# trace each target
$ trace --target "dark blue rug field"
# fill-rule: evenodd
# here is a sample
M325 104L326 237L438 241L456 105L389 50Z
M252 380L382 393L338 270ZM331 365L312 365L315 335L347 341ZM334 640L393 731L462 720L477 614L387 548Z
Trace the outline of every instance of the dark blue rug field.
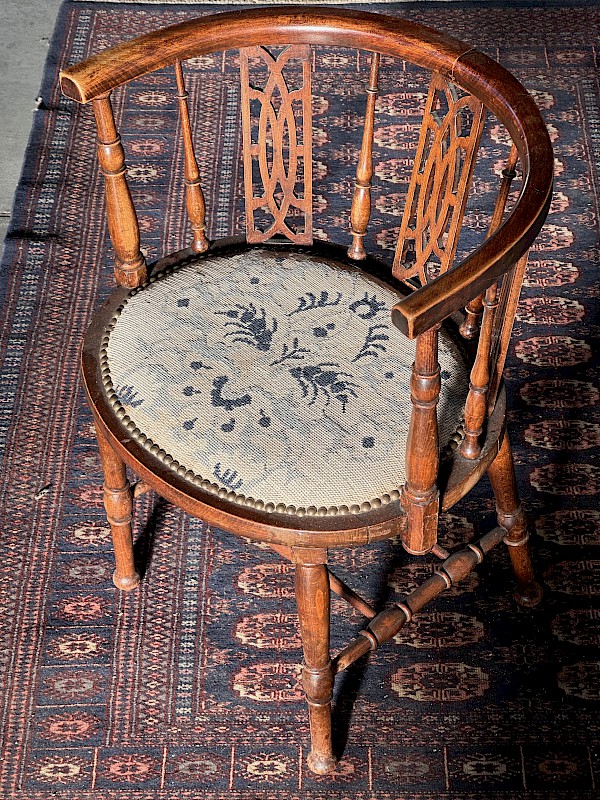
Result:
M599 5L419 4L375 6L448 31L499 59L532 91L549 127L556 155L555 197L547 223L533 248L506 373L512 438L523 499L537 534L531 541L547 594L539 608L527 612L514 604L507 554L499 548L480 572L439 600L397 638L340 682L336 712L337 735L348 738L343 763L335 775L318 778L305 770L308 723L299 682L300 654L293 597L293 569L276 555L195 521L156 496L146 495L135 508L138 554L147 571L139 591L126 595L113 590L109 533L102 506L100 464L78 374L79 345L92 311L111 289L112 269L90 111L60 97L57 70L119 40L222 7L66 2L59 15L0 273L0 673L0 797L27 800L137 800L316 798L371 800L591 800L600 784L600 509L598 334L600 182ZM163 71L130 85L116 100L146 252L150 260L184 245L183 214L169 198L182 176L175 154L176 96L173 74ZM368 58L322 47L315 63L316 234L344 243L364 95L346 91L367 79ZM239 97L231 53L187 62L211 238L240 231ZM383 74L376 122L374 212L369 243L382 259L390 261L399 222L396 202L407 189L396 177L419 131L407 110L426 86L423 75L389 64ZM388 545L337 555L339 574L379 605L399 598L432 568ZM441 542L449 548L494 525L491 491L485 486L445 516ZM483 173L465 225L481 230L506 142L492 121L483 144ZM362 625L358 615L334 600L333 647L342 646Z

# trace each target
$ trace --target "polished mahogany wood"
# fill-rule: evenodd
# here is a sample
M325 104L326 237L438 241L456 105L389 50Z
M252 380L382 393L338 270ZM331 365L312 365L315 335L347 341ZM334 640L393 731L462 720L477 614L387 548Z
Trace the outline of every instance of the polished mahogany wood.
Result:
M503 177L488 230L488 238L501 226L512 182L516 175L515 169L518 157L517 148L512 144L505 168L502 173ZM470 301L465 308L465 318L460 327L460 333L466 339L475 339L479 329L479 319L483 310L483 294Z
M448 556L436 571L402 601L379 613L369 622L368 626L333 659L333 670L335 674L347 669L350 665L370 651L374 650L394 637L404 625L412 620L414 615L441 593L465 578L477 566L483 561L485 555L505 537L504 528L496 528L476 542Z
M529 550L527 523L519 498L511 449L508 435L505 434L499 453L488 469L488 473L496 499L498 521L501 527L507 532L504 540L507 545L517 583L515 598L521 605L531 607L536 605L542 600L542 588L535 578Z
M186 191L186 209L193 233L191 247L194 252L201 253L208 249L209 244L205 234L206 227L205 214L205 201L201 186L199 169L195 154L188 104L188 94L186 90L181 62L177 59L174 63L178 94L177 92L181 124L181 128L184 151L184 172Z
M297 244L312 244L312 110L311 77L312 55L309 46L291 45L275 57L264 47L244 48L240 49L240 66L246 222L246 240L250 243L262 243L280 234ZM261 89L250 78L250 61L253 57L268 69L268 78ZM252 100L260 104L257 136L253 136L251 110ZM294 77L290 62L301 69L301 86L290 90ZM265 224L257 224L256 218L260 211L267 210L271 219ZM253 172L254 162L260 177L261 186L256 190ZM294 102L301 108L301 115L294 114ZM273 104L275 95L279 105Z
M476 458L481 453L481 446L480 439L487 414L487 398L490 370L490 352L492 341L493 326L495 313L498 306L498 290L496 284L492 284L485 292L483 303L483 315L476 358L471 372L469 390L465 407L464 417L465 421L465 434L460 446L461 454L470 459Z
M104 497L116 555L115 583L124 590L137 586L131 531L132 497L125 464L141 478L134 490L136 497L151 489L206 522L272 548L295 565L295 588L304 657L302 680L309 709L312 748L307 761L314 772L327 773L336 767L330 716L334 675L390 639L434 598L475 569L490 549L505 540L517 580L517 601L533 606L542 596L531 567L525 519L517 493L512 456L506 432L506 403L501 378L529 248L545 219L551 195L553 160L547 131L530 96L512 76L492 60L451 37L396 18L334 8L284 7L244 10L192 20L144 36L97 55L60 73L62 89L70 97L93 105L99 137L98 155L106 183L108 228L115 248L117 289L94 316L84 342L82 361L84 382L96 424L105 480ZM433 72L393 270L400 279L418 275L424 284L404 296L392 310L392 322L417 343L410 390L412 407L406 454L406 482L398 499L361 513L300 516L238 505L171 469L128 433L115 410L117 397L107 389L107 365L99 351L129 290L143 283L148 273L140 248L138 223L127 184L124 155L110 102L110 92L121 84L170 64L174 65L183 144L186 206L193 233L191 246L151 264L150 277L166 267L246 251L254 242L302 253L323 255L345 265L360 259L362 268L398 289L400 283L365 251L364 242L371 211L372 153L381 56L399 57ZM357 160L355 190L349 215L350 249L312 240L310 45L359 47L372 53L361 149ZM205 210L182 65L186 58L229 48L240 49L247 230L245 239L208 243L205 232ZM327 567L329 548L354 547L396 537L413 554L430 553L443 561L424 583L391 608L375 609ZM454 258L486 109L504 125L513 143L500 186L486 241L458 265ZM437 346L440 325L458 341L459 326L472 352L466 358L471 369L462 443L455 433L454 451L441 454L436 411L441 388ZM438 514L462 499L487 471L492 482L500 526L464 548L449 552L437 542ZM329 638L331 590L370 620L358 636L332 660ZM507 200L517 161L524 175L521 194L506 214ZM290 59L301 63L302 86L291 91L285 72ZM267 69L267 80L259 89L249 73L257 57ZM252 137L250 103L261 105L257 139ZM302 124L298 127L290 106L295 99L302 105ZM264 227L257 214L267 207L274 222ZM296 232L288 222L300 213L304 220ZM296 189L298 174L304 176L304 189ZM252 187L258 173L263 187ZM272 241L274 234L291 242Z
M302 679L309 710L312 748L308 756L308 765L314 773L324 774L335 768L336 760L333 753L331 721L331 705L333 693L333 666L329 651L330 601L329 579L326 564L327 554L324 550L316 563L297 549L295 571L295 589L304 656Z
M485 118L485 107L481 101L471 95L460 96L452 83L439 73L434 73L429 87L413 169L405 203L392 272L400 281L417 276L423 284L448 270L454 259ZM470 111L471 119L465 118Z
M140 249L139 224L127 182L124 151L116 128L109 93L97 98L92 102L98 135L97 155L105 182L108 227L115 254L115 278L118 285L134 288L142 284L147 276L146 263Z
M402 538L403 545L407 551L415 555L421 555L430 551L437 541L437 526L439 507L439 494L436 484L439 466L439 444L437 414L437 405L441 386L440 371L438 360L438 326L417 337L416 354L411 377L411 395L412 409L406 451L406 483L402 493L402 505L408 516L407 528Z
M495 61L456 39L408 21L364 12L316 7L290 7L274 9L251 9L192 20L148 34L99 54L61 73L61 87L66 95L80 102L87 102L121 84L179 60L228 48L275 44L322 44L354 47L402 58L445 75L484 102L506 127L517 148L526 180L519 200L499 230L462 262L409 296L394 308L393 321L407 336L415 337L468 303L511 267L532 244L548 212L552 193L553 159L548 133L533 100L518 81Z
M377 52L371 55L371 64L369 82L367 88L367 102L361 149L356 171L355 188L351 207L350 216L352 243L348 250L348 256L354 260L364 260L367 255L364 245L364 238L366 234L371 212L371 184L373 173L373 161L372 156L375 110L378 91L380 56Z
M133 496L127 477L125 464L116 454L100 427L96 424L96 432L101 460L105 477L103 489L107 519L110 525L116 564L116 568L113 574L113 582L117 588L128 591L137 587L140 581L140 576L135 567L132 534L132 506Z

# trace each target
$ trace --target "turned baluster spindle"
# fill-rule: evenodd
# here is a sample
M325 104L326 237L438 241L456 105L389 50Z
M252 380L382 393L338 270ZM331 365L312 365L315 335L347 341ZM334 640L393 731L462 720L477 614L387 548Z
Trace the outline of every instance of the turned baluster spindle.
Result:
M490 375L490 353L495 313L498 305L498 286L494 284L486 290L483 303L484 307L479 340L475 361L471 371L470 384L465 409L465 434L460 446L460 451L463 456L470 459L477 458L481 452L480 437L482 433L487 410L487 397Z
M510 342L515 315L517 310L521 287L526 269L529 255L529 250L519 260L512 269L504 276L499 295L499 310L494 328L490 360L491 368L491 376L487 400L489 411L493 409L501 383L504 366Z
M402 494L402 504L407 514L408 520L406 531L403 535L403 547L414 555L427 553L435 546L437 539L437 521L439 509L439 494L436 484L439 462L439 444L437 414L437 406L441 385L438 357L438 324L416 338L416 354L411 377L411 401L413 406L408 433L406 467L407 478Z
M502 173L502 179L487 235L487 239L498 229L502 221L512 182L516 175L515 167L518 159L518 155L516 147L512 145L505 167ZM470 340L476 338L479 328L480 320L484 305L484 294L482 293L469 302L465 308L465 319L460 327L460 332L463 337Z
M185 86L181 62L177 59L174 64L178 93L179 109L184 150L184 165L185 199L187 212L193 232L193 238L191 247L194 252L201 253L206 251L210 245L205 234L206 225L205 218L205 201L200 182L199 170L194 150L188 103L188 93Z
M307 760L311 770L319 774L330 772L335 766L336 761L332 748L331 706L334 680L333 667L329 652L330 640L329 628L330 622L330 587L326 564L296 563L295 580L295 588L304 657L302 673L302 681L309 709L312 748Z
M367 102L361 150L357 166L355 187L350 216L353 241L348 250L348 256L355 260L362 260L366 258L366 252L364 246L364 241L371 213L371 183L373 171L372 149L373 143L375 109L378 92L378 79L380 59L379 53L372 53L369 83L367 89Z
M147 274L145 259L140 250L140 239L138 221L126 178L125 158L120 136L117 130L110 100L110 92L93 99L92 104L96 122L98 138L97 155L105 181L108 229L115 253L115 278L118 285L135 288L146 280Z

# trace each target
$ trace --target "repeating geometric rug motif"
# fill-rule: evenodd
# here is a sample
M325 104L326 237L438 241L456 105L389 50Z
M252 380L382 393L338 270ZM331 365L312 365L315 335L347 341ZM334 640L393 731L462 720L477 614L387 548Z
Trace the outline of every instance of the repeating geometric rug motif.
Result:
M299 678L301 657L294 605L292 567L273 553L194 520L152 495L136 503L137 556L146 574L138 592L118 594L111 584L113 562L101 495L101 471L76 366L81 339L91 313L112 286L111 254L103 220L102 184L95 161L92 114L59 97L56 69L124 38L210 10L76 3L63 6L47 69L2 266L1 481L2 740L0 797L23 798L289 798L592 798L600 779L599 549L597 336L600 109L596 39L598 8L526 8L409 7L403 12L412 19L447 29L499 59L531 89L549 126L556 153L556 190L548 222L533 249L507 371L512 436L522 494L537 532L533 550L547 590L542 606L527 612L514 604L506 552L497 550L477 573L441 597L389 644L337 680L336 735L347 747L335 774L317 778L304 766L309 733ZM115 97L145 249L150 259L182 246L186 237L181 197L182 161L172 75L164 71L137 82ZM317 235L345 240L364 98L351 99L368 74L368 61L360 55L323 47L316 57L314 88ZM239 104L234 53L191 59L187 64L211 237L240 231L240 157ZM383 71L375 137L374 217L368 244L382 259L390 261L405 184L398 179L418 135L418 110L425 86L424 75L387 62ZM408 593L432 570L432 562L408 558L395 543L333 555L339 572L379 607ZM465 542L494 524L490 487L484 485L443 518L442 542L447 548ZM492 125L481 153L488 172L477 178L466 224L476 232L485 229L497 171L507 150L500 130ZM360 615L333 599L333 648L341 647L362 626Z

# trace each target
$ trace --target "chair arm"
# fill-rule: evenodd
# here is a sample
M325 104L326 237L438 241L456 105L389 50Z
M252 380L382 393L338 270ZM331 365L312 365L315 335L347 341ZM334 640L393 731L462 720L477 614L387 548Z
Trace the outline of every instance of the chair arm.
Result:
M409 338L414 338L463 308L470 301L482 293L496 280L511 269L518 260L530 247L544 223L552 197L552 177L547 176L547 190L545 194L539 187L544 185L543 179L525 187L517 206L496 233L462 261L438 277L407 296L392 308L392 322ZM537 207L537 214L531 211Z
M131 80L190 57L232 48L283 43L345 46L368 50L375 50L411 60L423 67L449 73L456 67L460 72L459 59L466 53L472 53L473 48L449 36L409 21L352 10L311 6L292 6L287 8L247 9L203 17L166 27L112 47L62 71L60 75L61 89L66 96L81 103L86 103Z

